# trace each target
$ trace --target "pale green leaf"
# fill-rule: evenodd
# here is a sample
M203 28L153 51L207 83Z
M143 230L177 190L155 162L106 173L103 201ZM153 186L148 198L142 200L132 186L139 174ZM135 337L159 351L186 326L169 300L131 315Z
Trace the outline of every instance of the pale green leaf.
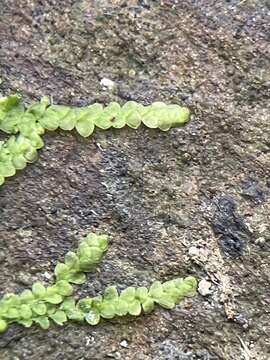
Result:
M148 289L145 287L140 287L136 289L136 295L135 293L136 298L137 298L141 301L142 301L148 298Z
M94 124L90 118L86 118L79 120L76 124L76 129L81 136L86 137L90 136L93 133L95 125Z
M35 297L40 298L44 297L46 293L46 289L42 283L38 282L34 283L32 287L32 291L35 296Z
M50 322L48 318L49 317L44 316L38 317L33 320L38 324L39 324L42 329L46 330L48 329L50 325Z
M134 300L135 299L136 291L134 287L129 287L125 289L121 292L120 296L122 301L123 300L128 302L128 303Z
M149 295L155 299L161 297L163 293L163 288L161 282L157 281L155 281L151 286L149 290Z
M76 306L75 299L71 298L66 298L60 306L60 310L62 310L66 312L74 311Z
M127 315L128 311L128 303L126 301L119 299L113 302L114 306L115 314L119 316L123 316Z
M27 328L31 327L33 323L33 320L31 319L27 319L23 320L18 320L17 322Z
M106 319L110 319L114 317L115 315L115 310L114 306L111 302L107 301L103 301L103 302L99 309L100 313L101 316Z
M69 282L76 284L82 284L86 281L86 277L84 273L80 272L74 274L69 277Z
M31 305L31 309L38 315L45 315L47 311L47 308L45 304L41 302L37 302L39 303L35 303Z
M65 280L59 280L56 284L57 289L59 294L63 296L69 296L73 293L73 289L72 285L71 285Z
M128 310L129 314L135 316L139 316L141 312L141 305L139 301L137 300L133 300L133 301L128 303Z
M88 312L85 316L85 320L91 325L97 325L99 323L100 319L100 315L98 311L94 309L92 309L92 310Z
M5 331L6 330L8 325L6 321L2 319L0 319L0 333Z
M63 325L63 323L67 321L67 317L64 311L59 310L55 312L56 313L50 315L50 317L53 321L59 325Z
M26 320L30 319L32 315L32 311L30 306L26 304L22 304L20 308L20 317L25 320Z
M147 313L151 312L154 308L154 302L152 298L149 297L142 302L142 307L144 312Z
M163 307L167 309L171 309L175 307L175 301L174 303L172 296L171 298L168 294L164 294L159 297L155 297L155 302L162 306Z
M23 155L19 154L19 155L13 157L12 161L15 168L15 169L20 170L24 169L25 168L27 164L26 160Z
M104 299L107 300L113 300L117 298L118 298L118 292L116 286L110 286L106 288L104 292Z
M62 302L63 298L61 295L57 294L53 294L46 296L45 300L49 303L54 304L58 304Z

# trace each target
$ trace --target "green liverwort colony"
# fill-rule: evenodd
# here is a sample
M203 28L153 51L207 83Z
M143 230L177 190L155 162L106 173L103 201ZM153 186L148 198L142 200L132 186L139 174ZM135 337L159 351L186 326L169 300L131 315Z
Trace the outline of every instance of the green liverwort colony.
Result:
M138 316L143 312L148 313L153 310L155 303L170 310L184 297L194 296L196 291L196 279L192 277L179 278L162 283L156 280L149 288L143 287L129 287L119 293L115 286L108 287L103 294L92 298L88 297L76 301L72 296L74 290L72 284L83 284L86 280L85 272L91 271L101 259L108 246L108 236L91 233L80 241L77 252L68 252L65 256L63 263L59 262L55 268L55 282L47 287L39 282L34 283L31 290L25 290L20 294L6 294L0 301L0 332L5 331L9 324L15 322L29 327L34 323L38 324L44 329L48 328L51 320L59 325L64 324L68 319L80 322L85 321L91 325L99 324L101 318L110 319L115 317L129 315Z
M90 136L93 132L95 127L103 129L116 128L121 128L126 125L134 129L138 128L141 123L150 128L158 128L164 131L168 130L174 126L178 126L186 122L189 117L189 109L176 105L169 105L159 102L154 103L148 106L144 106L132 101L128 102L121 107L118 103L112 102L106 107L98 103L82 108L70 107L62 105L51 105L47 97L25 108L19 97L15 96L11 96L0 99L0 130L6 133L15 135L10 136L8 140L0 143L0 185L4 183L5 178L15 175L16 171L24 168L27 163L34 162L37 158L37 150L43 147L44 143L42 139L45 130L55 130L59 128L63 130L71 130L76 129L79 134L84 137Z
M101 318L110 319L116 316L131 315L135 316L152 311L156 303L170 310L184 297L195 295L197 284L196 279L192 277L174 279L163 283L156 281L149 288L143 287L136 288L129 287L119 293L115 286L108 287L103 294L92 298L88 297L77 301L72 295L74 290L72 284L83 284L86 280L85 273L92 270L98 264L107 248L108 244L108 236L91 233L80 241L76 252L71 251L66 254L63 262L56 265L54 273L55 277L54 283L47 286L39 282L34 283L31 289L24 290L21 294L5 294L0 301L0 332L5 331L10 324L16 322L29 328L33 323L39 324L43 329L47 329L52 321L60 325L69 320L84 322L94 325L98 324ZM37 158L37 150L44 146L42 136L46 130L71 130L76 129L81 136L88 137L93 133L95 126L102 129L121 128L126 125L135 129L142 123L150 128L158 128L166 132L172 127L181 125L189 119L189 112L187 108L176 105L166 105L158 101L148 106L144 106L132 101L128 102L121 107L118 103L113 102L105 107L98 103L82 108L51 104L46 96L40 101L25 107L18 95L0 98L0 130L11 135L6 141L0 141L0 185L4 184L6 178L13 176L17 170L22 170L29 163L34 162Z

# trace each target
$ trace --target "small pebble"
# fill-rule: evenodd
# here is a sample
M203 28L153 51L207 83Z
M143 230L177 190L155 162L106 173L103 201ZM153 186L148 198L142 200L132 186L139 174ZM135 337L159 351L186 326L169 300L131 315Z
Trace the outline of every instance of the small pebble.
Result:
M115 83L111 80L107 78L102 78L100 82L100 84L104 87L109 89L113 89L115 87Z
M120 346L126 348L128 347L128 342L125 340L124 340L120 342Z
M193 257L197 257L199 254L199 249L197 247L193 246L191 247L190 247L188 251L190 256Z
M211 288L212 283L204 279L199 282L198 291L202 296L206 296L210 294L211 292L210 288Z
M266 241L264 237L260 237L255 240L255 244L262 246L265 245Z

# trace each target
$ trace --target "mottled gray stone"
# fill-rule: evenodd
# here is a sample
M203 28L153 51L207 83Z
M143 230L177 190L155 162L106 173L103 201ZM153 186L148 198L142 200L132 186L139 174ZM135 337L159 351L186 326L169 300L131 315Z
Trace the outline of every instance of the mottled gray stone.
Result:
M269 111L269 2L261 0L238 1L208 0L165 1L17 0L0 0L0 93L7 94L19 91L27 102L49 94L55 102L78 105L100 102L136 100L146 104L158 100L188 105L192 112L191 122L184 127L164 133L150 129L97 131L90 139L81 139L74 133L46 133L46 147L40 151L40 160L6 182L0 191L0 251L6 255L0 263L0 295L8 291L21 291L27 287L18 279L18 272L46 282L58 258L76 246L79 237L90 231L98 229L109 233L111 238L110 248L97 273L89 274L87 284L77 289L78 296L92 295L102 291L109 284L116 284L121 289L130 285L149 285L153 279L167 280L176 276L194 275L201 279L210 277L214 291L206 298L198 296L185 302L172 311L157 309L154 313L140 318L105 321L96 327L69 324L63 327L53 326L46 332L34 327L26 330L14 324L0 338L0 360L41 360L137 359L234 360L247 359L266 360L270 359L269 306L269 165L270 124ZM238 243L224 242L235 247L238 256L232 257L221 246L227 231L237 232ZM235 208L225 220L218 199L233 199ZM104 77L112 80L115 85L111 91L99 83ZM189 248L198 249L198 256L193 256ZM124 338L129 344L127 348L120 345ZM263 246L257 242L258 238L266 238Z

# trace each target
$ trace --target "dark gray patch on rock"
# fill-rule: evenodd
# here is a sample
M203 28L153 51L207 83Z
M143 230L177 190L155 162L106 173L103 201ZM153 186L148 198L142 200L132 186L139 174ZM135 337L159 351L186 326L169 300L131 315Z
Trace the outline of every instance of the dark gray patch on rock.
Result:
M234 258L243 255L244 250L246 245L246 241L249 239L250 233L243 219L237 212L237 203L231 196L223 195L214 199L214 204L216 208L211 223L214 232L218 239L220 247L223 253Z

